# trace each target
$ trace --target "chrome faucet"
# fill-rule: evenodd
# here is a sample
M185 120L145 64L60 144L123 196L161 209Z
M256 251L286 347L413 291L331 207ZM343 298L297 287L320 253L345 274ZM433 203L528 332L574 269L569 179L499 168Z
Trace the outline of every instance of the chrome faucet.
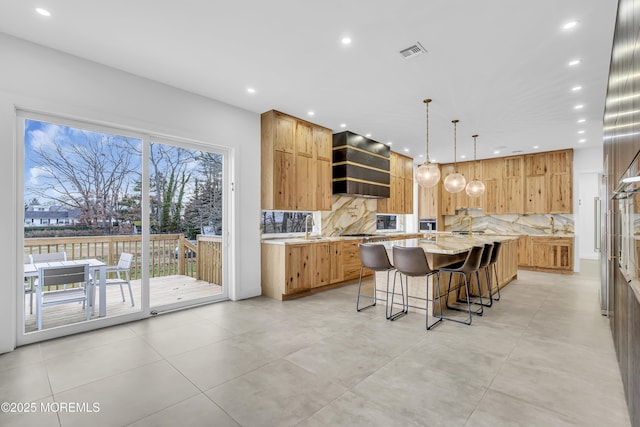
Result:
M307 239L309 238L309 234L308 229L309 229L308 224L308 220L311 219L311 223L312 227L315 226L315 222L312 214L308 214L305 218L305 239Z
M556 230L555 229L555 222L554 217L550 217L551 233L551 234L555 234Z
M468 234L471 238L473 234L472 230L473 220L473 218L469 215L465 215L461 217L460 218L458 221L460 225L466 220L468 220L469 224L469 230Z

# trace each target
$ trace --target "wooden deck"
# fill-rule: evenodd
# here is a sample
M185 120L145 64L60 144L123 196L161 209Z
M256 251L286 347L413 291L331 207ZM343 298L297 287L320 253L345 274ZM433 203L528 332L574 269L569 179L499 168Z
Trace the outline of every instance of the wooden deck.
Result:
M215 296L222 293L222 286L210 283L187 276L175 275L171 276L150 278L150 306L154 307L192 299ZM106 304L108 317L136 312L140 310L141 292L141 280L132 280L131 283L136 306L131 306L128 288L124 285L125 303L122 299L119 286L108 286ZM85 312L81 304L72 303L43 308L43 329L45 329L85 321ZM25 295L25 332L31 332L36 330L35 321L35 299L34 303L33 314L30 314L29 301L29 295ZM97 307L92 317L97 319Z

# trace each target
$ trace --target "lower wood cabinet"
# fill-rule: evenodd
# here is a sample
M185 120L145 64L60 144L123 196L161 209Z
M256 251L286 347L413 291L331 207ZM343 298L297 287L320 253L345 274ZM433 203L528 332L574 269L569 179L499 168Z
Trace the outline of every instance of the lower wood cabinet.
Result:
M536 236L521 236L519 242L519 266L523 268L545 271L568 273L573 272L573 252L574 242L572 237Z
M262 243L261 248L262 255L261 270L262 293L266 296L281 300L294 295L307 293L317 288L359 278L361 264L358 245L363 241L360 240L329 242L315 242L295 244L274 244ZM369 277L374 273L365 269L364 274Z

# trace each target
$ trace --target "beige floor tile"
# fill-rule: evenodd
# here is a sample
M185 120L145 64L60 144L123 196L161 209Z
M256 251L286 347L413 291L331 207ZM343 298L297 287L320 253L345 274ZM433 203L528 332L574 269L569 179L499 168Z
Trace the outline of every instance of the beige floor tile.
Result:
M204 321L185 324L163 330L156 330L147 334L141 335L141 338L156 350L160 354L165 357L175 355L214 343L233 336L233 334L220 326L211 322Z
M17 348L12 352L0 354L0 371L3 371L16 368L22 365L26 365L43 361L43 356L40 343L37 343Z
M160 360L161 356L149 345L137 338L133 338L117 342L117 345L109 344L78 352L70 353L46 360L45 363L52 389L54 394L97 380L147 364Z
M129 425L129 427L197 427L204 426L227 427L239 427L239 424L223 411L213 402L203 394L199 394L153 414Z
M395 426L412 427L424 427L423 420L411 419L398 412L391 412L380 406L351 392L347 392L296 426L301 427L355 427L359 426L366 427L374 427L378 426L383 427Z
M126 425L183 401L200 393L196 387L165 361L159 361L90 383L55 395L55 401L60 402L79 402L91 404L95 403L99 404L99 412L67 412L59 413L62 427L73 426L119 426Z
M213 400L243 426L247 427L256 426L293 426L310 416L345 392L345 388L326 379L326 377L313 374L285 360L278 360L240 377L214 388L206 393Z
M0 402L9 402L13 403L22 402L31 402L52 395L52 392L44 362L34 362L36 363L25 364L6 370L0 371Z
M278 358L277 356L257 346L231 338L167 358L169 362L202 391L208 390L216 386L262 366Z
M48 397L43 399L27 402L20 402L27 405L19 406L14 406L11 411L7 412L3 411L0 415L0 424L4 427L45 427L60 426L57 413L52 405L54 401L52 397Z
M489 390L479 403L464 427L521 427L544 426L564 427L575 426L573 427L585 426L582 422L568 417L561 413L556 412L543 408L535 406L525 401L517 399L508 395L491 390Z

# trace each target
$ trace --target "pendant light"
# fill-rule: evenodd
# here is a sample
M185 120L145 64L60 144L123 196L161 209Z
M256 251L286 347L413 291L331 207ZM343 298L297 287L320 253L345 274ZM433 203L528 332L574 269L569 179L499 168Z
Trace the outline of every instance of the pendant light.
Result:
M416 169L416 180L419 185L424 188L430 188L434 186L439 182L441 175L440 170L436 164L430 163L429 154L429 135L428 131L429 123L429 103L433 100L429 99L425 99L424 102L426 106L426 161Z
M466 181L465 177L461 174L457 172L457 145L456 141L457 133L457 124L460 120L451 120L454 125L454 161L453 172L446 177L444 181L444 186L446 190L451 193L458 193L465 189Z
M478 197L482 196L485 192L485 186L482 181L477 179L477 139L478 135L472 135L474 142L474 168L473 181L469 182L466 187L466 192L468 196L473 197Z

